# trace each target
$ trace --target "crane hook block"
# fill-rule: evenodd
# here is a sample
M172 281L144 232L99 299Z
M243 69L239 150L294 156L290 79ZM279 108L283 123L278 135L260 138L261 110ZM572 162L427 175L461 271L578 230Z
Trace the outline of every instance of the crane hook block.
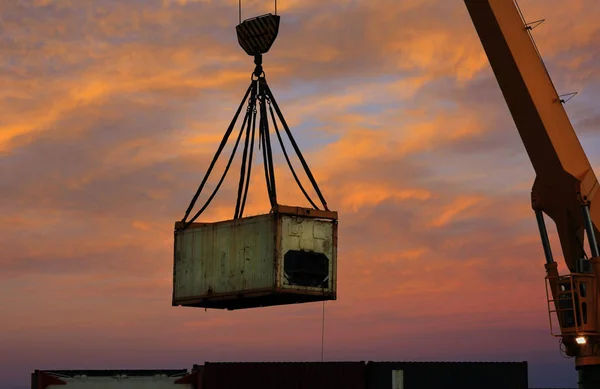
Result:
M269 13L264 15L244 20L243 22L236 26L238 42L247 54L251 56L257 56L268 52L277 37L279 31L280 19L280 15L274 15Z

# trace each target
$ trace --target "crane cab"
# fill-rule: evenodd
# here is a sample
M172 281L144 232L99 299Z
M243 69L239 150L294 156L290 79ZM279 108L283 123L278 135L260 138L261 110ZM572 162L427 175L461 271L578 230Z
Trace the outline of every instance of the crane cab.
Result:
M550 309L550 312L556 312L561 330L562 334L570 334L576 336L584 333L597 332L597 319L593 314L593 308L596 303L596 280L594 274L572 274L560 276L554 280L550 277L546 277L547 283L547 293L548 291L548 285L555 287L551 294L552 298L547 299L549 303L554 302L554 310Z

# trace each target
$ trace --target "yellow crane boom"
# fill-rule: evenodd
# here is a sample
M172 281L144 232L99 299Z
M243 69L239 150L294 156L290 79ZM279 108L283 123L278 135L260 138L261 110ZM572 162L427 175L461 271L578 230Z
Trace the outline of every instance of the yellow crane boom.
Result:
M536 174L531 194L532 206L536 214L546 258L547 279L552 294L549 300L550 312L557 315L561 330L560 336L567 355L575 357L582 387L600 387L600 294L599 290L600 264L598 241L600 237L600 195L598 180L580 143L550 77L531 36L530 29L514 0L464 0L468 11ZM549 243L543 214L548 215L556 225L565 262L571 274L559 276ZM589 256L584 241L584 231L588 241Z

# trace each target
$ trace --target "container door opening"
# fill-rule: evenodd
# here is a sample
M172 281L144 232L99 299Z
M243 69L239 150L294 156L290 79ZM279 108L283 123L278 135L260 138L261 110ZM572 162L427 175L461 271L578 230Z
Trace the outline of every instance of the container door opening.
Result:
M329 260L324 253L294 250L288 250L284 256L284 271L287 282L290 285L306 287L310 287L327 288L329 277Z

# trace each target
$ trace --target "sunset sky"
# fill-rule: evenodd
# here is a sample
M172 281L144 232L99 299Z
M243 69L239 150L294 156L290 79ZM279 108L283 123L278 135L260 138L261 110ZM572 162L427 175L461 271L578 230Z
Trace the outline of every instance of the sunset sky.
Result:
M33 369L186 368L209 361L320 361L322 303L229 312L171 306L174 222L181 219L249 83L254 63L236 43L237 0L0 0L0 380L3 388L27 389ZM575 363L560 356L558 340L550 335L544 280L544 257L528 196L535 175L462 0L279 0L281 26L278 39L263 60L268 81L331 209L339 212L338 301L325 303L325 360L529 361L530 386L576 386ZM532 31L559 93L579 92L565 107L593 166L600 172L600 8L595 0L520 0L526 19L547 21ZM202 221L226 220L234 216L237 163ZM276 171L280 204L307 206L276 146ZM255 168L246 215L269 212L263 171ZM244 18L272 11L272 1L244 1ZM212 188L222 170L224 158L210 182ZM559 260L559 246L553 234L553 251Z

